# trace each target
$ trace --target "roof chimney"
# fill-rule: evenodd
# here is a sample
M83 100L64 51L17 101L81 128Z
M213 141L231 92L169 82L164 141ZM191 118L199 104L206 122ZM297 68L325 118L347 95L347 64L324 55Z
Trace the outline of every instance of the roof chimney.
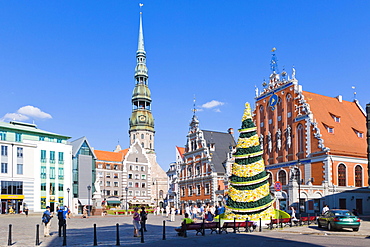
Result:
M228 131L229 134L233 135L234 133L234 129L233 128L229 128Z
M335 98L337 98L339 102L342 102L342 95L339 95Z

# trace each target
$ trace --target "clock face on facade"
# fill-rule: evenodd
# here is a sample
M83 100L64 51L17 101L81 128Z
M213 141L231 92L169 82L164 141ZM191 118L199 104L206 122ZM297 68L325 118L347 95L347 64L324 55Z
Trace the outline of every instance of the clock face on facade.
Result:
M275 94L274 94L270 97L269 101L269 105L273 111L275 109L276 105L278 102L278 96Z
M145 122L146 118L144 115L140 115L142 116L139 116L139 121L141 122Z

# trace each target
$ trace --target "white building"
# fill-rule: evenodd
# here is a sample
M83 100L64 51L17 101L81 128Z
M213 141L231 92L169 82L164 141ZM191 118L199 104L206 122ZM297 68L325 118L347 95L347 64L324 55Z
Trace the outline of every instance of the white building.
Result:
M0 179L1 183L1 208L0 212L3 214L9 213L10 208L14 209L16 213L20 213L26 207L32 212L42 212L46 206L50 206L53 212L58 205L67 205L69 201L68 196L67 188L71 188L71 157L72 147L66 142L70 137L53 133L38 129L36 125L12 121L9 123L0 122L1 167Z

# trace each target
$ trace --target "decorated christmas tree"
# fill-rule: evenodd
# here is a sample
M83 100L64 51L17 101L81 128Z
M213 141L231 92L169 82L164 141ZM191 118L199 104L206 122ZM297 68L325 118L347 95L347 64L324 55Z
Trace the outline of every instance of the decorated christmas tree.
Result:
M259 140L257 132L257 128L254 123L252 118L250 105L246 102L246 106L242 120L242 125L238 132L240 133L234 156L235 158L235 162L232 166L232 174L229 178L228 198L226 205L226 219L235 219L244 220L246 219L256 221L260 219L269 221L270 217L275 215L273 204L274 200L270 195L270 185L268 181L268 175L265 170L265 165L262 157L263 153Z

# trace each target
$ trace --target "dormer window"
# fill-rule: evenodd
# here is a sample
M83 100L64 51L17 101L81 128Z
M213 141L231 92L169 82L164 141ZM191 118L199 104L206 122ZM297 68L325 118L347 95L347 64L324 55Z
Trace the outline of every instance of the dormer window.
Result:
M364 137L364 133L355 129L353 129L355 133L359 138L363 138Z
M336 115L332 114L330 114L334 121L338 123L340 123L340 117Z
M324 124L324 127L327 129L328 133L333 134L334 134L334 127L329 126Z

